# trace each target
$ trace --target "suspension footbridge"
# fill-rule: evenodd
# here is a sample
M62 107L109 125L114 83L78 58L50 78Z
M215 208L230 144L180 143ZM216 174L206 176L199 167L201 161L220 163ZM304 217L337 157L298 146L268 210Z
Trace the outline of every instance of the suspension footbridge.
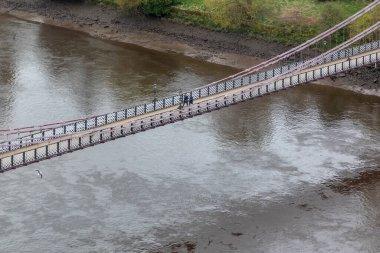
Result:
M357 13L328 30L294 48L258 65L231 76L196 89L160 99L156 99L152 102L106 114L67 121L12 129L1 129L0 134L3 138L0 142L0 172L6 171L82 149L116 139L182 120L245 101L304 84L356 68L380 63L380 0L376 0ZM193 103L183 106L184 95L193 98Z

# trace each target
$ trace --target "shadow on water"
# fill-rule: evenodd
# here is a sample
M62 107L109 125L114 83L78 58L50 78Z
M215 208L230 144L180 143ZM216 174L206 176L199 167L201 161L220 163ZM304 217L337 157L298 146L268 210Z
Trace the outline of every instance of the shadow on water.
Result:
M327 182L324 184L336 192L342 194L346 194L348 195L354 192L362 191L366 191L370 189L374 189L378 185L380 184L380 168L366 168L359 172L355 175L350 177L350 176L342 178L337 178L332 182Z

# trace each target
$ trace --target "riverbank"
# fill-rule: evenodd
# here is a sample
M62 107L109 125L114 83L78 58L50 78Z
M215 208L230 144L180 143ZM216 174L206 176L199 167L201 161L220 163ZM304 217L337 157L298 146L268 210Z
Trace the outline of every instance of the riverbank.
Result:
M7 14L26 20L43 23L78 31L83 32L95 37L136 45L163 52L179 54L209 62L233 67L239 69L244 69L276 55L286 50L286 46L276 43L270 43L251 38L245 38L242 34L217 32L197 27L174 23L168 20L149 18L138 15L126 15L111 7L104 7L87 4L64 3L38 0L27 1L5 0L0 3L0 13ZM339 87L370 95L380 96L380 71L372 68L365 68L352 73L319 81L318 83Z

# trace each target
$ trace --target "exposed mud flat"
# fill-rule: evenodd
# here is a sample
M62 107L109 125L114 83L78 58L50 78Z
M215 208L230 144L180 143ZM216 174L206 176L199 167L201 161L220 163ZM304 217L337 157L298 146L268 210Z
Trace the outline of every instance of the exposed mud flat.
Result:
M216 32L196 27L174 23L168 20L149 18L138 15L127 15L109 7L103 7L87 4L78 4L39 0L5 0L0 2L0 13L6 13L30 21L43 23L83 32L95 37L136 45L163 52L179 54L213 63L230 66L239 69L243 69L257 64L286 50L287 46L251 38L247 38L239 34ZM380 96L380 71L373 68L366 68L316 82L325 85L329 85L369 95Z

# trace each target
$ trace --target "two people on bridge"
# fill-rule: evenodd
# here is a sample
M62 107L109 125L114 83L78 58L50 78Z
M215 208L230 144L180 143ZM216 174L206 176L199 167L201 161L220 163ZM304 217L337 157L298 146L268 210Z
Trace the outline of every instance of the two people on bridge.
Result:
M192 95L190 92L190 95L186 94L181 94L180 97L180 107L182 107L186 105L188 106L192 104L193 104L194 100Z

